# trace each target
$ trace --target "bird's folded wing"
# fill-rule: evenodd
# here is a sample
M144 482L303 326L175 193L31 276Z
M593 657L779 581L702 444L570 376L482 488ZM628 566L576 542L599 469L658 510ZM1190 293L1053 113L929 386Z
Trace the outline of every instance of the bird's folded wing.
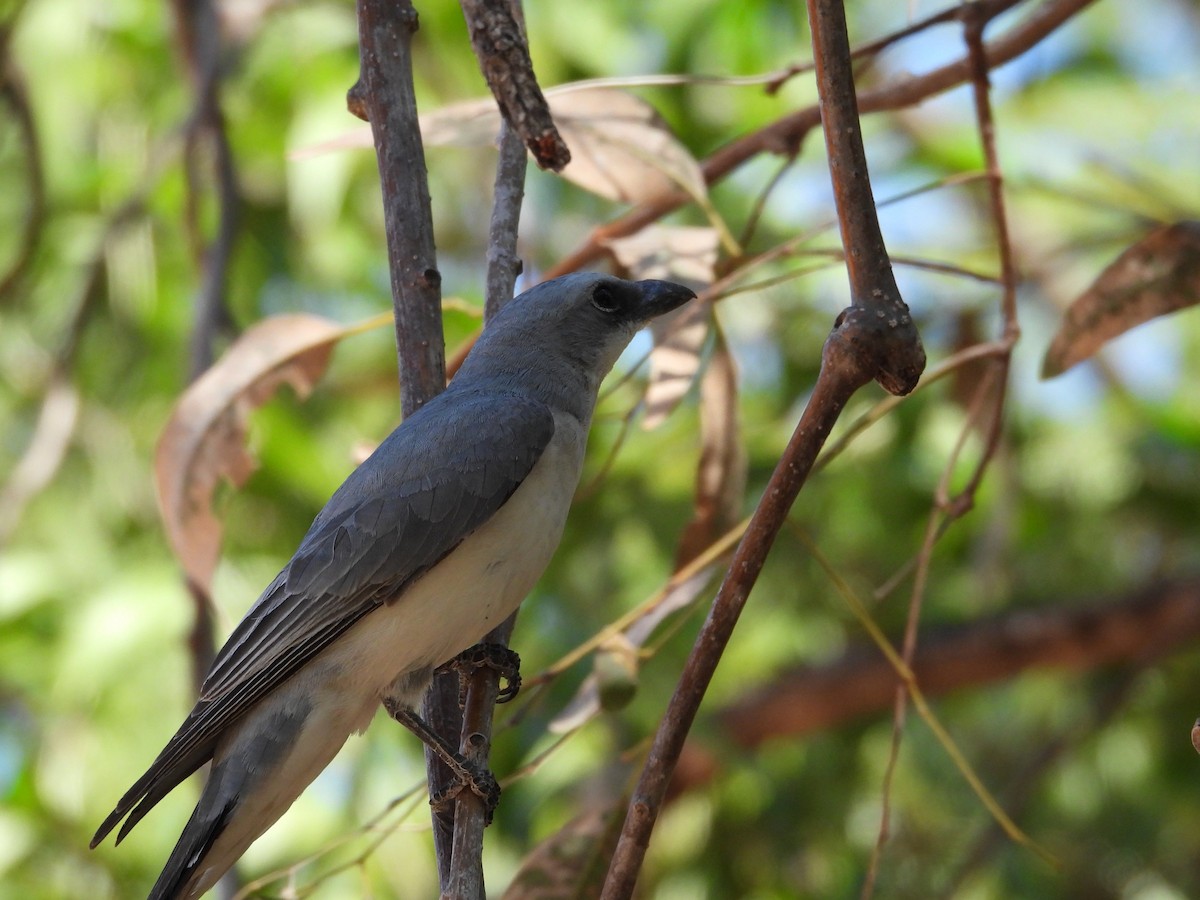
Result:
M315 520L292 560L259 598L216 657L195 708L143 777L130 789L98 831L93 846L132 808L132 813L118 835L118 841L166 793L211 757L219 734L366 615L386 602L403 602L403 588L439 562L504 504L533 468L554 434L554 418L546 405L514 394L448 392L433 399L395 431L343 484Z

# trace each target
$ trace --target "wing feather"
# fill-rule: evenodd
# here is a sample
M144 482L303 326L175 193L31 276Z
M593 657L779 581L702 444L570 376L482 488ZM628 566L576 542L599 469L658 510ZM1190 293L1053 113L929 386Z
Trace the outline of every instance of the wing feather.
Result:
M545 405L518 395L461 391L450 388L410 417L347 479L316 518L291 561L269 585L218 653L194 709L148 770L124 796L93 838L93 847L132 809L118 839L173 787L211 758L222 732L360 620L385 602L403 602L402 590L434 566L503 505L533 468L554 434L553 415Z

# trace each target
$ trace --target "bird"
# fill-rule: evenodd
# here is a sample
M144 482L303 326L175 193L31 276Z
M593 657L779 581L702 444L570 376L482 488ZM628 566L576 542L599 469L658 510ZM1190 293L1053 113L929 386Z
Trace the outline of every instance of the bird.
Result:
M295 553L242 619L215 657L194 707L143 776L121 798L90 842L94 849L121 821L117 843L167 794L206 763L212 763L197 805L151 891L148 900L195 899L211 888L330 762L351 734L364 732L380 705L413 719L435 668L471 646L516 609L546 568L560 541L582 468L587 437L601 382L640 327L696 297L691 289L665 280L632 281L597 273L575 273L541 283L512 299L492 318L447 388L407 417L345 481L317 515Z

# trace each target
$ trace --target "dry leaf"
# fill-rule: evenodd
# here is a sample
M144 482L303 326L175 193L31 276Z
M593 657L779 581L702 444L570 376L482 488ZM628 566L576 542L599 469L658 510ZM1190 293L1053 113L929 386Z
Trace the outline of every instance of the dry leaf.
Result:
M740 438L736 368L727 346L719 334L711 360L701 383L700 402L701 452L696 477L695 513L682 534L676 555L676 570L691 561L740 519L747 476L748 460Z
M1200 303L1200 222L1184 221L1159 227L1127 249L1099 275L1093 284L1070 305L1044 359L1041 377L1050 379L1091 356L1108 341L1149 320Z
M632 204L681 189L694 198L704 197L707 189L703 174L695 158L673 134L649 103L627 92L605 88L573 89L566 87L545 92L553 117L571 152L571 162L560 174L580 186L610 200Z
M599 896L607 871L609 861L615 851L623 823L627 796L613 798L611 794L590 805L588 810L543 841L526 857L503 896L504 900L573 900Z
M649 375L644 399L645 413L642 420L642 428L648 432L660 426L688 392L700 367L701 353L710 328L711 309L708 305L693 302L658 318L651 323L651 334L655 344L649 356Z
M641 426L648 431L658 427L687 393L700 367L700 354L706 340L710 323L710 311L707 305L692 302L650 323L655 346L649 357L650 373L645 399L646 412ZM632 279L667 279L708 285L714 280L719 238L714 228L651 225L629 237L608 241L606 246Z
M571 153L572 161L559 174L585 189L615 202L637 203L681 188L694 198L704 197L708 188L699 165L688 149L676 138L651 105L631 93L609 88L592 88L564 85L544 91L554 120ZM452 104L419 117L424 146L494 146L499 131L500 113L492 97ZM295 151L290 158L298 160L341 149L374 146L369 128L359 128L330 140Z
M160 510L172 548L191 583L207 595L219 556L222 527L212 511L212 497L221 477L240 487L257 465L245 447L247 415L286 383L304 398L325 370L336 341L358 329L343 327L327 319L305 314L289 314L266 319L246 331L209 370L189 386L177 404L156 448L155 471Z
M652 224L627 237L611 239L604 244L633 279L667 279L709 285L715 278L714 268L718 257L719 237L717 231L710 226L668 226Z

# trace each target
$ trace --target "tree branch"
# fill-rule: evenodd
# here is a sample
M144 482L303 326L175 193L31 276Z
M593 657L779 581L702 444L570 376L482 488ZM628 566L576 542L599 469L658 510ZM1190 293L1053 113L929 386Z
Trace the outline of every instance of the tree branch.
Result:
M391 3L384 0L358 0L361 78L348 92L348 108L371 123L380 174L401 379L401 407L406 417L445 387L444 341L441 317L440 273L436 266L431 204L411 70L411 41L419 26L417 13L410 2Z
M505 120L520 136L540 167L560 171L570 160L570 152L554 123L547 103L534 74L528 46L518 12L507 0L460 0L474 50L485 78Z
M349 111L371 123L380 174L400 376L401 410L407 417L445 387L444 340L441 315L440 274L437 268L430 197L412 77L411 41L418 27L418 16L410 2L392 3L382 0L357 0L360 52L360 77L346 95ZM421 716L436 732L451 739L460 732L461 715L457 705L457 687L445 687L446 677L439 677L425 698ZM435 810L432 815L440 878L444 884L449 872L453 815ZM437 795L450 782L451 774L431 750L425 749L430 796Z

